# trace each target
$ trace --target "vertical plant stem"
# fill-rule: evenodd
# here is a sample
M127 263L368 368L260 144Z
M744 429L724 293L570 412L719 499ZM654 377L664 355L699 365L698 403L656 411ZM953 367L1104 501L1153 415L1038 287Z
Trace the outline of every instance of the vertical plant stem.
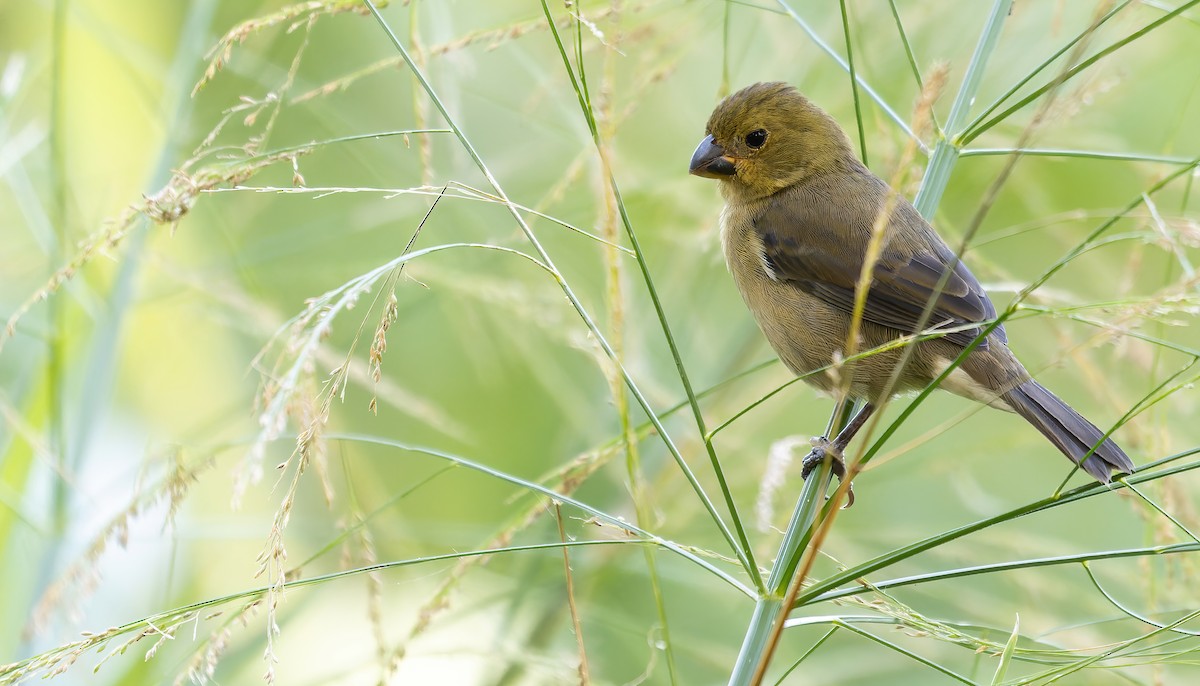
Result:
M842 24L846 48L848 71L850 79L856 118L862 163L866 166L869 166L861 104L854 59L854 55L846 0L839 0Z
M83 377L73 407L69 434L66 424L65 364L67 352L63 332L62 296L47 299L50 316L50 359L47 370L48 417L52 458L58 461L53 485L52 544L40 563L42 578L48 583L54 578L67 528L70 503L66 477L77 471L88 447L93 429L107 409L117 362L117 340L133 294L139 251L145 240L146 226L144 222L135 232L124 257L119 263L116 281L106 300L107 307L97 318L97 328L84 349ZM169 177L172 163L178 159L177 140L186 135L186 116L191 102L188 96L195 55L202 53L215 1L203 0L190 4L168 79L164 102L175 107L162 111L163 120L172 122L149 183L151 187L162 187ZM61 266L67 239L67 160L63 145L65 105L62 101L65 37L69 0L58 0L55 5L53 36L54 41L50 117L51 176L53 187L53 217L56 243L50 255L52 267Z
M420 67L425 68L426 62L424 49L420 41L420 24L418 16L418 2L412 2L409 6L409 38L414 60ZM422 184L428 186L434 185L433 155L432 150L433 140L428 136L417 136L417 145L421 167ZM429 118L427 101L420 97L420 84L412 82L414 128L420 129L427 128L427 123Z
M896 5L896 0L888 0L891 13L897 28L897 31L913 74L918 88L922 88L924 83L916 58L909 41Z
M1068 80L1110 54L1162 26L1200 2L1200 0L1189 0L1163 16L1079 62L1067 69L1059 79L1043 85L1000 113L962 133L960 145L965 145L1015 112L1060 84Z
M62 298L52 296L47 304L47 342L45 372L46 431L51 460L53 464L49 519L49 533L47 543L38 563L41 578L48 581L56 576L69 522L69 476L71 471L64 414L66 345L63 335L64 317ZM49 216L52 224L48 262L51 279L62 263L67 236L66 157L64 146L64 65L67 45L65 37L69 0L55 0L51 28L51 85L49 116L49 172L51 191ZM31 608L36 601L36 595L26 600Z
M141 224L132 230L113 287L107 298L107 316L101 318L98 332L93 339L80 394L81 408L73 430L72 454L80 460L107 405L118 363L118 346L126 315L135 297L134 291L149 227L143 219ZM187 125L192 101L189 94L195 68L194 56L203 52L203 46L216 4L215 0L202 0L191 4L182 25L183 31L166 82L169 87L164 95L162 116L171 123L169 138L164 143L148 183L150 188L161 188L169 179L182 141L188 134Z
M64 249L68 239L67 230L68 213L66 191L67 160L64 145L64 66L67 46L65 37L69 0L56 0L53 11L52 33L51 98L49 117L49 169L52 190L51 209L53 239L49 259L51 277L63 261ZM56 540L66 532L68 509L68 496L66 475L70 473L64 412L64 372L66 351L63 333L64 317L62 298L50 298L47 304L48 348L46 371L47 429L52 459L57 461L56 475L53 479L51 525L52 534Z
M615 196L606 184L598 190L603 209L602 237L608 242L603 251L605 265L606 295L610 335L619 363L625 364L625 296L622 285L622 253L618 248L620 219ZM628 394L615 368L608 374L610 388L619 420L626 461L626 469L638 526L646 528L651 526L653 515L646 497L637 430L631 418ZM659 623L664 655L671 684L679 683L665 600L657 564L657 549L645 545L642 549ZM614 88L616 76L615 49L605 49L601 107L596 108L598 134L597 145L605 151L601 160L611 159L611 144L617 123L611 95ZM581 38L581 22L575 22L577 40ZM619 16L620 0L614 0L615 16ZM620 26L614 21L614 33Z
M1012 0L996 0L970 62L962 84L953 104L942 135L937 142L919 191L913 203L916 209L928 219L932 218L940 202L960 152L958 137L962 130L971 106L974 101L988 60L995 48L1005 19L1011 10Z
M563 545L561 549L563 560L566 589L569 610L578 647L580 661L578 671L581 686L585 686L590 682L589 669L586 648L583 636L581 622L575 597L574 579L570 564L569 549L567 545ZM560 539L564 544L568 543L564 528L560 504L556 502L554 506L554 511Z
M733 3L725 2L724 7L722 34L722 77L719 89L719 94L722 98L729 93L731 88L730 79L729 56L732 9Z
M964 132L972 132L992 113L1030 81L1043 71L1080 41L1084 39L1096 27L1094 26L1080 33L1033 69L980 113L969 123L965 125ZM1102 24L1115 16L1129 4L1131 0L1123 0L1119 4L1111 9L1096 25ZM968 134L973 139L975 134Z
M788 0L777 0L781 8L821 50L827 54L842 68L849 71L849 64L837 54L795 10L788 4ZM884 113L912 139L917 141L923 152L927 151L917 134L909 127L907 122L873 89L856 74L854 81L880 108Z
M768 665L773 648L774 627L786 617L785 607L788 588L804 550L811 539L815 521L832 477L831 463L827 459L805 482L780 548L779 554L767 580L767 592L758 598L729 682L729 686L746 686L760 683Z

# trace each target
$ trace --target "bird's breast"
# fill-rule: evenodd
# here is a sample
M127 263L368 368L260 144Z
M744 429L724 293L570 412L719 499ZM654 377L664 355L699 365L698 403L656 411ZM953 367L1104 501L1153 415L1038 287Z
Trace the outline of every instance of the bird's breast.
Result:
M830 364L844 344L847 332L846 317L822 300L798 288L794 283L777 278L763 252L763 243L754 226L752 214L739 208L727 206L721 216L722 245L727 266L744 301L765 337L788 368L799 375ZM808 380L815 385L829 389L832 380L823 374Z

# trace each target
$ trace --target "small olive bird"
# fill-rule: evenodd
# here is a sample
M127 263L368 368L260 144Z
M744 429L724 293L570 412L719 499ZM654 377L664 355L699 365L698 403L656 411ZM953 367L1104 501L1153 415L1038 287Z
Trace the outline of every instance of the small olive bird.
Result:
M721 216L722 245L729 271L760 328L787 368L801 376L829 366L846 355L858 285L875 223L886 211L881 252L872 266L858 333L857 351L867 351L904 336L943 329L948 333L916 343L902 369L894 374L904 352L899 346L804 377L807 382L830 393L842 389L865 404L835 439L821 438L803 466L804 477L830 453L838 478L846 478L840 454L886 395L927 387L996 319L996 309L976 278L906 199L897 195L858 160L845 133L831 117L787 83L756 83L725 98L715 109L690 163L690 174L718 180L726 205ZM1008 348L1004 326L995 326L939 385L960 396L1019 414L1097 481L1109 482L1111 471L1133 473L1130 458L1099 429L1033 379Z

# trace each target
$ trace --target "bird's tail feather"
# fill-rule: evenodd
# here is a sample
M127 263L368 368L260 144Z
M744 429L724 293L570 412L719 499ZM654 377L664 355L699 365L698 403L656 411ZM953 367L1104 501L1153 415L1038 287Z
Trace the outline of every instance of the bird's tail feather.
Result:
M1066 456L1078 464L1083 457L1091 453L1081 466L1086 472L1101 482L1107 483L1110 479L1110 470L1125 473L1132 473L1134 468L1129 458L1117 444L1108 438L1103 438L1104 433L1044 387L1031 379L1005 394L1004 399L1015 411L1038 429Z

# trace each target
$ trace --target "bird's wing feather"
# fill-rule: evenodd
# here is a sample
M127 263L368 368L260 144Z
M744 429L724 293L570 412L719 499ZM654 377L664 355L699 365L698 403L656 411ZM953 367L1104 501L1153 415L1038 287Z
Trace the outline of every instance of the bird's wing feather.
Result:
M927 303L936 294L934 309L923 328L954 327L996 318L995 308L980 284L969 270L930 229L926 234L930 239L914 250L886 249L875 265L863 312L864 320L907 333L915 333ZM775 279L789 282L849 314L853 311L856 285L861 269L864 250L856 250L846 242L845 236L864 235L861 227L830 226L840 221L837 215L817 217L800 202L774 202L753 223L762 245L762 257ZM945 339L964 347L982 332L981 326L946 334ZM923 221L909 205L899 209L914 216L904 217L898 211L892 221ZM1007 341L1002 325L992 331L1002 341ZM938 282L948 270L949 275L941 291L937 291ZM978 348L987 348L986 340Z

